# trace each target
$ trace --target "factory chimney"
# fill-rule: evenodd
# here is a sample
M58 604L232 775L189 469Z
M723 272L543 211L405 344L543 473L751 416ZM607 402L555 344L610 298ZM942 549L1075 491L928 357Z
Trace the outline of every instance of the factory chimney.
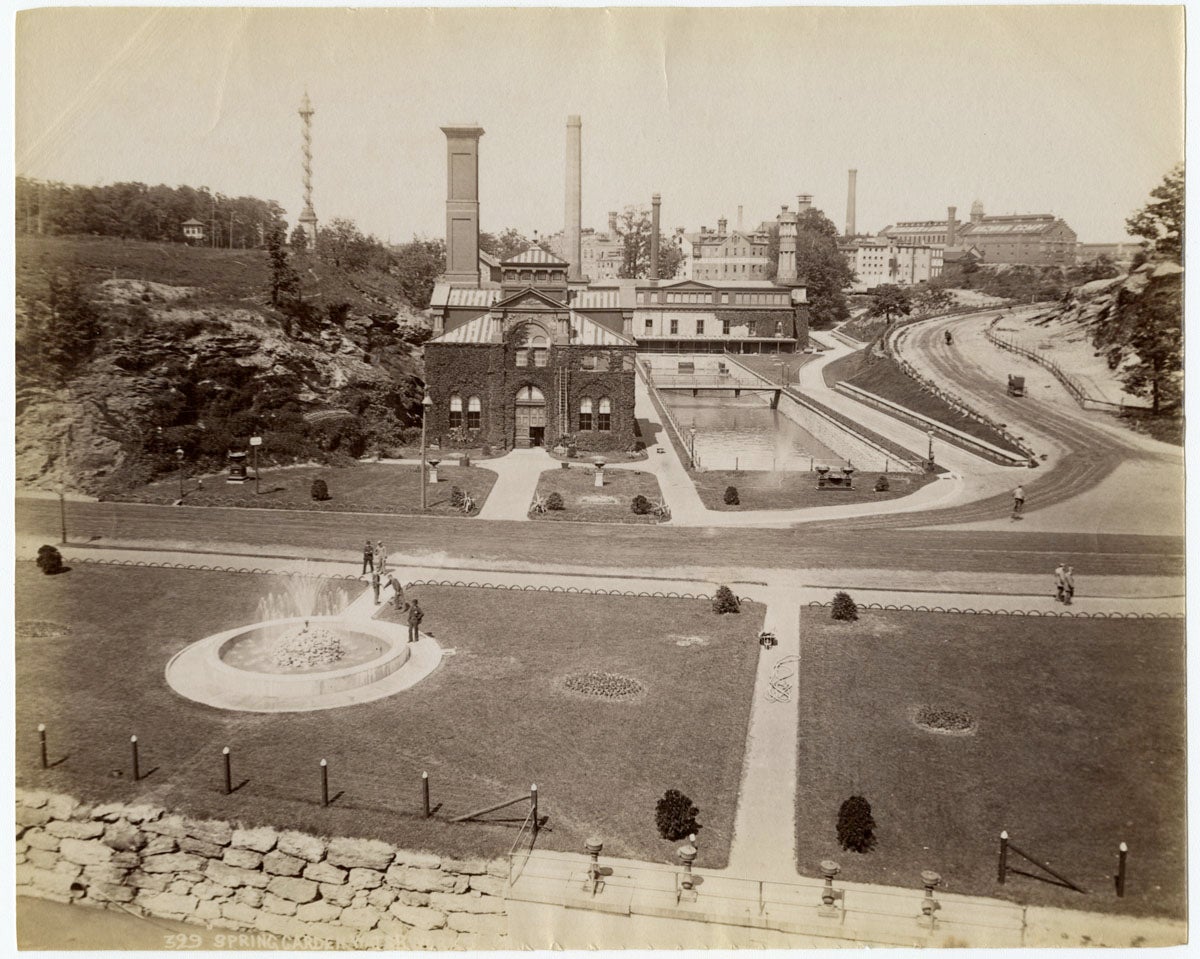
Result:
M946 247L954 247L957 241L956 232L956 206L948 206L948 215L946 231Z
M618 231L617 229L618 211L608 211L608 231L610 238L615 238Z
M446 238L447 252L445 280L452 284L475 287L480 285L479 251L478 145L484 130L476 126L452 126L441 128L447 139L448 187L446 206Z
M737 225L737 229L740 233L744 231L743 211L743 206L738 204Z
M574 282L583 281L581 262L581 118L577 115L570 115L567 120L566 159L565 236L566 256L569 261L568 280Z
M856 183L857 169L849 169L847 205L846 224L846 236L852 236L856 235Z
M650 246L650 279L658 280L659 252L660 218L661 195L655 192L652 196L652 214Z

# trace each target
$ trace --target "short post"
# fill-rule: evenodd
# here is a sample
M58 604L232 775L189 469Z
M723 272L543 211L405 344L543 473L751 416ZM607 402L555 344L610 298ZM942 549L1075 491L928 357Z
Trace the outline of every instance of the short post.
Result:
M322 806L327 807L329 803L328 778L328 767L326 759L320 760L321 778L322 802Z
M998 881L1001 885L1006 882L1007 859L1008 835L1006 831L1002 831L1000 835L999 863L998 868Z
M921 905L921 914L920 921L932 928L935 920L935 914L941 905L933 898L934 890L942 882L939 874L930 870L923 870L920 875L925 892Z
M1116 892L1118 897L1123 897L1125 890L1126 868L1128 849L1127 844L1122 841L1119 845L1119 850L1118 871L1116 879Z
M694 844L696 837L694 833L688 836L688 842L677 850L677 854L682 864L683 871L680 877L680 898L695 901L696 897L694 878L692 872L692 867L698 855L698 850Z
M585 886L594 896L598 891L601 885L599 880L600 874L600 868L598 864L599 855L603 847L603 841L598 837L593 836L588 838L585 843L585 850L591 858L588 869L588 878Z
M428 773L423 771L421 777L422 801L424 818L429 818L431 814L430 809L430 801L429 780Z
M231 759L230 748L227 746L222 749L224 772L225 792L227 796L232 793Z
M48 768L47 743L45 724L39 723L37 727L40 744L40 750L41 766L44 770Z
M536 841L538 829L538 820L539 816L538 809L538 792L536 784L532 784L530 788L531 816L532 823L531 830L533 840Z
M830 860L825 860L820 863L820 870L824 880L824 884L821 894L821 905L817 913L822 916L830 917L839 915L839 910L836 903L840 896L840 891L833 889L833 880L840 872L840 866L837 862Z
M130 740L131 745L132 767L133 781L137 782L140 778L138 740L136 735L131 735Z

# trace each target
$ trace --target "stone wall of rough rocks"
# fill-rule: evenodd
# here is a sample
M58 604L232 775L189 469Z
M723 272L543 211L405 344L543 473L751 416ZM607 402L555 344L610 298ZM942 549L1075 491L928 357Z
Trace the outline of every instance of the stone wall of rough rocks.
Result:
M144 914L226 928L271 933L286 943L394 949L504 949L506 938L505 886L506 861L458 860L405 851L375 840L318 837L274 828L243 828L226 822L192 820L156 807L118 803L87 805L67 795L16 791L16 893L61 901L130 909Z

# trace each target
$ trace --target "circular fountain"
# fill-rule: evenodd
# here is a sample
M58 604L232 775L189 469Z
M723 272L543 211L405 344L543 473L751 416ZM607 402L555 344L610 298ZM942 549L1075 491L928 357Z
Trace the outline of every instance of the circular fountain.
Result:
M306 571L286 577L287 592L272 594L259 603L261 621L205 637L174 655L166 667L166 681L177 693L192 700L225 709L265 712L308 711L373 701L408 688L432 672L442 657L440 647L427 635L410 645L405 627L371 618L373 603L360 615L352 615L358 602L346 608L344 591L329 589L327 581Z

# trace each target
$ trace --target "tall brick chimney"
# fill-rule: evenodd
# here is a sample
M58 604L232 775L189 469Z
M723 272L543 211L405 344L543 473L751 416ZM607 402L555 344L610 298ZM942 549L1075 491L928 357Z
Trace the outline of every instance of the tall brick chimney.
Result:
M566 256L569 261L568 281L581 281L583 277L582 271L581 222L581 118L577 115L570 115L567 120L566 157L565 235Z
M617 229L618 211L608 211L608 232L611 238L615 237L617 233Z
M660 221L661 195L655 192L652 196L652 207L650 249L650 278L658 280Z
M946 231L946 247L953 247L956 243L956 206L949 206Z
M478 155L479 139L485 131L478 126L450 126L441 128L447 139L448 185L446 207L446 243L447 247L445 280L452 284L476 287L480 284L479 261L479 222Z
M738 204L737 223L737 229L740 233L744 231L743 211L743 206Z
M852 236L856 235L856 183L857 169L849 169L847 204L846 227L846 236Z

